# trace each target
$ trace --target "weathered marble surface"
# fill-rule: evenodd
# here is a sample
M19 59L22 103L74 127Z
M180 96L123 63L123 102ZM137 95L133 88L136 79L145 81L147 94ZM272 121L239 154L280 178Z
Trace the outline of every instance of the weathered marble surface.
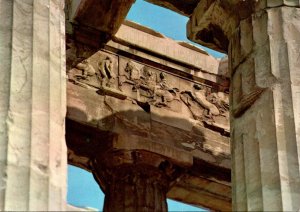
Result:
M183 1L171 0L145 0L156 5L161 6L179 13L186 16L190 16L193 12L194 8L196 7L200 0L187 0Z
M125 42L144 49L174 60L180 61L180 62L194 66L195 69L199 69L205 72L213 74L218 75L219 61L215 58L208 54L203 50L195 46L190 45L190 48L188 45L182 46L182 44L160 34L152 30L151 29L152 33L147 32L147 28L137 24L128 21L123 24L117 32L113 40L119 41L120 43Z
M0 194L0 209L2 210L4 209L5 193L6 175L5 170L7 162L7 145L8 147L7 138L8 135L6 121L8 113L9 103L10 81L11 57L11 51L12 29L12 17L11 15L13 6L12 1L0 1L0 16L1 20L7 20L0 22L0 33L1 37L0 42L0 53L2 72L0 76L0 148Z
M300 85L299 65L300 21L299 1L202 1L194 12L189 24L191 38L216 49L228 51L229 57L229 65L231 73L231 137L233 206L233 210L242 211L298 211L300 207L300 175L299 168L300 158L299 153L300 125L299 121L300 107L299 101ZM223 39L229 45L220 45ZM206 39L209 34L213 35L213 39Z
M233 82L242 72L242 94L234 92L232 105L233 111L236 103L240 101L240 95L246 96L257 89L263 90L263 93L254 98L255 102L240 118L236 118L232 123L232 132L234 145L232 150L234 159L233 168L233 174L235 181L234 200L234 206L238 210L271 210L296 211L300 209L299 200L300 196L299 151L299 124L300 105L298 101L300 88L299 64L298 60L300 39L300 9L291 7L279 7L261 12L253 17L241 22L240 27L240 36L234 36L232 42L232 51L242 51L241 55L236 54L232 59ZM233 91L238 90L237 84L233 83ZM243 80L244 76L249 76L249 74L253 77ZM245 178L240 177L244 171ZM248 194L244 198L241 194ZM240 62L245 58L245 62Z
M67 163L64 133L64 121L66 110L66 88L65 65L64 19L63 3L59 1L31 0L16 0L14 1L0 1L0 17L1 21L0 34L0 52L2 69L0 80L0 171L0 210L16 211L37 210L43 211L48 210L64 210L66 202L66 169Z
M109 51L104 49L95 53L79 45L74 45L70 39L67 62L70 68L68 72L68 111L67 138L69 163L94 172L103 191L111 178L118 180L118 174L112 176L105 181L100 168L93 167L94 159L102 163L103 159L95 159L106 150L123 151L132 152L128 155L145 151L161 157L184 170L189 170L188 174L180 177L178 182L174 180L170 182L169 196L181 201L214 209L230 209L230 166L228 129L228 94L218 91L219 87L210 87L207 79L207 85L194 79L192 80L180 74L180 69L175 72L167 66L160 66L166 64L162 58L156 59L160 63L150 63L138 57L134 58L127 54L122 55L120 51ZM114 197L131 202L130 198L122 198L127 193L120 192ZM153 206L152 202L159 201L145 195L146 199L152 199L148 205L150 210ZM113 167L108 166L109 173L115 173ZM111 201L108 197L109 204L108 208L112 208ZM150 165L157 168L158 162ZM123 182L130 187L131 182ZM205 161L200 164L194 160ZM195 186L197 182L201 182L200 186ZM133 55L137 52L129 50ZM212 182L205 187L207 181ZM117 183L113 186L121 187ZM217 201L210 201L213 197ZM177 191L182 191L185 189L183 194ZM180 182L182 177L185 182ZM144 186L138 185L139 189ZM201 192L201 188L206 190Z
M265 10L272 7L285 6L290 6L299 7L299 0L258 0L254 1L234 0L201 0L195 8L193 12L187 25L187 35L189 39L208 47L222 52L228 52L229 42L230 38L235 30L239 25L241 20L243 20L249 17L253 14L260 11Z
M94 52L103 47L111 51L119 51L135 56L144 58L171 68L176 69L182 74L191 75L198 81L207 80L216 83L221 86L229 88L229 81L228 68L222 65L222 61L209 55L202 49L189 43L180 41L175 41L151 29L133 22L125 20L120 27L115 35L105 44L100 38L97 30L78 30L74 33L72 28L76 28L76 24L72 27L71 20L67 20L67 22L70 26L70 30L68 32L76 42L76 45L83 44L86 46L90 46L94 48ZM84 39L78 38L82 35Z
M92 40L94 40L97 46L101 42L107 43L111 38L117 31L124 20L131 7L135 0L109 0L111 1L103 0L66 0L67 28L67 32L74 33L74 37L82 42ZM88 34L92 31L94 31L96 37L90 36L92 37L88 38Z
M143 206L153 211L153 205L162 206L159 210L165 210L165 189L154 189L157 196L162 198L153 198L151 189L157 185L158 175L153 174L154 181L147 185L145 176L141 178L144 183L140 184L140 174L137 167L129 165L130 161L144 162L138 160L144 150L149 153L149 158L159 154L159 158L190 172L168 183L173 189L169 190L168 195L175 199L193 204L203 205L216 210L230 210L230 181L229 172L230 164L228 131L229 133L228 97L229 77L226 65L222 62L208 55L205 51L186 43L173 41L150 29L131 22L125 22L111 41L104 45L102 35L94 29L81 27L86 23L82 22L78 25L74 24L72 39L68 39L67 45L68 59L68 114L67 137L69 162L88 170L92 170L100 186L107 194L107 210L123 210L124 204L128 208ZM124 163L116 168L111 164L106 166L107 171L95 167L95 160L100 163L99 167L103 167L105 159L98 158L107 151L129 152L123 160L121 156L117 161ZM123 182L126 191L133 187L137 189L138 194L133 193L135 202L123 192L117 192L121 187L119 181ZM150 167L157 171L161 169L160 163L155 160L151 160ZM181 2L169 1L179 9ZM124 166L128 168L128 173L122 173ZM149 195L143 195L145 190L149 190ZM195 4L196 1L189 1L185 3ZM103 51L98 51L102 43ZM147 175L147 170L143 169L143 174ZM118 199L112 201L111 196ZM108 171L110 177L105 177ZM116 201L123 204L116 205ZM99 18L98 22L105 21ZM103 23L101 27L107 27Z
M112 103L106 102L110 107L115 108L118 104L117 99L126 99L138 105L143 110L152 114L163 115L165 121L156 119L173 126L189 130L192 128L178 122L173 122L169 120L175 117L186 119L195 119L192 122L198 123L199 125L217 129L221 132L229 133L229 103L228 94L220 91L216 88L212 88L188 79L183 79L176 75L122 56L116 55L106 51L99 51L90 57L77 64L76 67L68 71L69 80L76 84L91 90L95 90L100 94L105 94L116 98L111 98Z
M252 166L251 172L246 173L246 181L236 179L236 183L245 184L247 194L251 192L252 195L247 195L247 198L238 198L240 191L236 191L236 208L247 207L248 209L279 210L288 211L299 210L300 206L299 200L300 196L299 151L299 118L300 111L298 102L300 85L299 82L299 63L297 59L299 55L300 10L298 8L280 7L265 11L248 22L253 25L253 36L254 44L249 53L253 55L254 61L252 69L255 73L255 85L265 90L261 96L245 114L241 118L234 121L234 136L238 137L242 135L244 140L236 139L234 143L243 142L245 147L236 146L233 150L237 151L244 148L245 168L249 171L248 166ZM243 127L243 124L249 125L249 116L256 117L256 122L251 129ZM247 137L246 131L254 130L255 137ZM239 161L242 154L235 154L236 160L234 161ZM237 66L234 78L239 72L239 68L242 64ZM254 146L246 143L255 142L259 143ZM258 178L255 182L249 179L254 177ZM234 167L244 166L239 162ZM232 100L236 100L240 97L236 95ZM252 161L255 154L256 156L256 162ZM248 165L246 160L250 160L252 163ZM241 30L245 30L244 25L241 25ZM244 46L241 41L242 50ZM235 176L239 176L236 171Z

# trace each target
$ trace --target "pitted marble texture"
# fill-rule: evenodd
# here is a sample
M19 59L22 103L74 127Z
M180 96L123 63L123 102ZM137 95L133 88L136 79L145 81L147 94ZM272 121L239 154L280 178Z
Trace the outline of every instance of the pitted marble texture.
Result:
M6 11L0 13L1 20L6 19L1 24L0 35L1 33L0 50L1 62L4 66L0 80L0 96L0 143L0 210L38 210L42 211L51 210L65 210L66 182L66 150L64 134L64 120L66 112L65 56L64 27L64 19L63 2L55 0L16 0L14 1L0 1L0 9Z
M5 21L0 21L0 32L1 36L0 41L0 53L1 67L2 71L0 77L0 148L0 194L0 209L3 209L4 205L6 178L5 169L7 161L7 132L6 119L8 111L9 103L10 82L11 52L11 45L12 23L12 15L11 17L12 9L12 1L0 1L0 19Z
M263 89L262 93L255 97L253 104L238 117L232 117L231 127L233 166L232 170L233 186L233 210L276 211L298 211L300 207L300 179L299 154L300 150L299 119L300 110L299 97L300 90L299 59L300 29L299 25L300 13L300 8L283 6L275 8L271 8L253 15L246 24L251 27L240 27L231 39L231 51L229 56L231 61L232 74L232 110L238 105L242 103L241 98L254 98L250 94L256 90ZM248 54L235 54L243 49L248 49Z

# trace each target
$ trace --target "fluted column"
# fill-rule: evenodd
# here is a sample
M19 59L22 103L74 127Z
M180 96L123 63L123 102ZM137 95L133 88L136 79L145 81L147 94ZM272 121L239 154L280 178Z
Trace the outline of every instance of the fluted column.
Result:
M230 40L229 55L231 61L232 79L232 87L231 91L232 99L231 105L232 119L231 123L232 149L233 210L238 211L298 211L300 207L300 170L299 166L300 152L300 50L300 8L281 6L274 8L266 8L255 12L248 18L242 20Z
M167 193L171 182L174 181L180 172L178 167L176 167L163 157L154 153L138 150L117 150L102 155L94 160L93 165L95 178L105 193L104 210L106 212L122 211L135 212L146 211L150 212L154 211L161 212L167 211L166 193Z
M66 149L64 137L64 120L66 111L65 56L64 30L65 26L64 21L63 1L57 0L0 0L0 57L1 65L0 88L0 210L14 211L19 210L37 210L41 211L52 210L64 210L66 193Z
M111 181L108 186L105 194L104 207L104 211L108 212L119 211L157 211L166 212L167 210L166 196L167 190L167 180L164 175L159 172L159 170L156 170L151 167L145 166L144 167L140 166L132 167L134 166L124 166L114 170L114 174L115 175L111 176Z
M189 38L208 46L229 53L229 66L231 73L231 100L230 104L231 118L231 144L232 166L232 195L233 211L300 211L300 205L300 76L300 0L269 0L247 1L221 0L201 0L194 12L188 24Z

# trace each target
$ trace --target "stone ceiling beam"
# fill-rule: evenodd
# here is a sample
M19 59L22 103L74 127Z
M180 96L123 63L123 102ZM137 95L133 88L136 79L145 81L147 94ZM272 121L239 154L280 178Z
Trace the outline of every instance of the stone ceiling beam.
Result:
M89 27L105 32L109 34L115 34L121 25L126 16L135 0L126 0L128 1L120 0L101 0L99 3L99 0L82 0L79 5L75 15L74 20L80 24Z
M198 43L209 48L222 52L226 53L228 51L229 39L232 35L238 26L240 21L247 18L256 12L274 7L283 6L292 6L299 7L299 0L251 0L247 1L241 0L201 0L194 10L187 25L187 34L188 38L194 42Z
M146 0L146 1L154 4L177 12L182 15L189 16L192 14L194 9L200 1L201 0Z
M237 26L238 24L238 18L234 11L226 10L223 3L219 0L215 1L209 0L202 0L197 6L187 25L187 35L189 39L195 42L205 46L212 49L222 52L227 52L228 49L229 39L228 39Z
M97 47L101 46L101 44L106 43L118 30L125 18L135 0L94 0L67 0L67 15L68 13L67 21L73 24L73 32L76 39L80 41L91 45Z

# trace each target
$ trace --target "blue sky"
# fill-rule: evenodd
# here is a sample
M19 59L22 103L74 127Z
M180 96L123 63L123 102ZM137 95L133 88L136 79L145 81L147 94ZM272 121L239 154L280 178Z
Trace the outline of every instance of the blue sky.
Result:
M136 3L132 7L126 18L127 19L148 27L153 29L159 32L172 39L176 40L192 42L187 39L186 32L186 25L188 21L188 17L180 15L177 13L162 7L159 7L142 0L136 0ZM215 57L220 58L224 56L224 54L207 48L194 43L192 44L197 45L206 50L207 52Z
M141 0L136 0L136 3L132 7L127 17L127 19L148 27L153 29L175 40L188 41L186 35L186 25L188 18L166 9L154 5ZM72 166L68 166L68 194L67 199L69 204L82 207L92 207L102 211L104 195L95 181L92 174L79 168ZM168 199L168 205L169 211L205 211L202 209L183 204ZM216 57L223 57L224 54L202 47L210 54Z
M92 175L92 174L82 169L69 165L68 168L68 193L67 200L69 204L80 207L91 207L97 209L101 211L103 207L104 195L97 184ZM203 209L176 202L177 201L168 200L168 210L171 211L205 211Z

